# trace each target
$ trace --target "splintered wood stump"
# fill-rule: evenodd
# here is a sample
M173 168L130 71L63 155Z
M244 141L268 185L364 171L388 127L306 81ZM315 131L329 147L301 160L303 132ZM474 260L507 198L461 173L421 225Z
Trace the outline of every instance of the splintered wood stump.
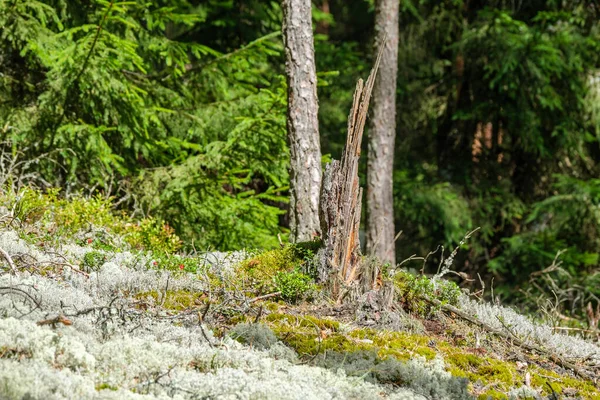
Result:
M324 245L319 273L320 281L329 282L333 298L340 300L346 291L358 278L360 270L360 249L359 230L361 215L362 190L359 186L358 167L361 151L361 145L371 94L381 57L381 51L365 84L362 79L358 81L353 100L353 104L349 115L347 140L341 161L334 160L326 166L321 189L320 208L320 216Z

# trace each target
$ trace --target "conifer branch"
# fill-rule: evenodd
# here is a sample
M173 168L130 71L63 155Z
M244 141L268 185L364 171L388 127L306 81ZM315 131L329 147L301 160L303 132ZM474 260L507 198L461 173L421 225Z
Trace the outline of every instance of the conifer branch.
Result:
M51 135L51 139L48 147L50 148L53 146L56 134L56 131L62 123L64 119L66 112L67 103L70 97L68 93L79 80L88 66L89 61L98 41L103 26L106 21L111 10L114 4L114 0L111 0L104 14L97 27L97 30L94 39L85 59L82 64L80 69L78 73L74 79L67 87L65 96L60 117L54 125L52 129Z

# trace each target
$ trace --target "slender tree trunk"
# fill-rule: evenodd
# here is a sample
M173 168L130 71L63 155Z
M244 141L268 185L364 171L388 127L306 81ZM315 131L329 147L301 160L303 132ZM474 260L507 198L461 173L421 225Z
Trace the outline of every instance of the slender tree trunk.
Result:
M375 83L373 91L373 111L370 120L368 155L367 188L367 212L366 247L367 253L375 256L383 262L395 262L395 247L394 238L395 234L393 206L393 169L396 126L396 95L398 60L399 17L399 0L376 0L375 29L375 54L379 52L381 45L385 46L381 61L379 76Z
M284 0L282 5L283 13L283 33L286 56L286 69L288 85L288 106L287 125L291 156L290 185L290 218L291 240L295 242L312 240L315 236L320 235L319 208L319 199L322 175L320 141L319 143L317 85L311 13L311 0Z

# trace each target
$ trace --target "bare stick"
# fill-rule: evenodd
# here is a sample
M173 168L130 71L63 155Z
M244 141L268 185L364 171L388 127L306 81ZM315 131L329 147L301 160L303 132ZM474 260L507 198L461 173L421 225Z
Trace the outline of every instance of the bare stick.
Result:
M207 304L206 308L201 316L199 316L199 326L202 334L204 338L212 349L216 346L212 343L204 329L203 324L206 317L209 311L210 307L210 300Z
M53 318L40 321L37 322L37 325L52 325L53 328L55 328L57 324L61 323L62 324L68 326L72 325L72 322L63 315L59 315Z
M14 275L15 274L16 276L17 273L15 265L11 257L10 256L4 249L0 248L0 253L5 259L9 265Z
M35 299L32 295L25 291L16 287L0 287L0 294L11 293L17 294L22 296L26 298L32 302L36 307L37 308L41 308L41 304L39 300Z
M264 300L269 298L276 297L281 295L281 292L275 292L273 293L272 293L256 297L250 300L249 301L250 304L254 303L258 301Z
M253 323L255 324L259 322L260 318L262 315L263 309L263 305L261 305L259 309L256 317Z
M170 274L167 274L167 279L165 289L163 294L162 297L160 304L161 307L164 306L165 301L166 301L169 284L170 276Z

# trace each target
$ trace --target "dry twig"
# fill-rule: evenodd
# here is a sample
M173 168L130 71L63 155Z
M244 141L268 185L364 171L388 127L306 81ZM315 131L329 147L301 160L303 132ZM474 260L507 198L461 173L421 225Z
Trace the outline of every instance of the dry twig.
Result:
M61 314L57 316L56 317L40 321L37 322L37 325L52 325L53 328L56 328L56 325L60 323L66 326L68 326L72 325L72 321L71 321L64 316L64 315Z
M0 254L2 255L9 265L14 275L18 274L17 273L15 265L11 257L4 249L0 248Z
M254 298L250 300L249 301L250 304L254 303L258 301L264 300L269 298L276 297L281 295L281 292L279 291L277 292L276 292L260 296Z

